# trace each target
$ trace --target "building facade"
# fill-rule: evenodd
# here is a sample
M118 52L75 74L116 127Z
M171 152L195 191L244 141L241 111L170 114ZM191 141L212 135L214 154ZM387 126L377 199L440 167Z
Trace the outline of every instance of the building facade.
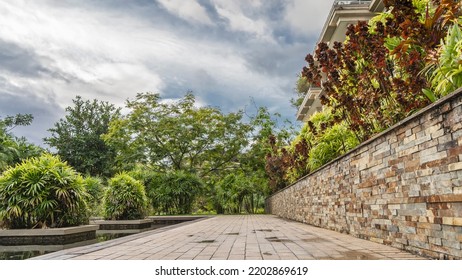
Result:
M359 21L368 21L378 13L384 10L384 5L382 0L375 0L371 1L334 1L333 7L332 7L317 43L325 42L330 46L332 46L334 42L343 42L346 38L347 27L351 24L355 24ZM323 93L322 89L318 87L310 87L307 92L303 101L297 113L297 120L302 121L307 121L310 116L316 112L321 110L322 106L320 101L320 97Z

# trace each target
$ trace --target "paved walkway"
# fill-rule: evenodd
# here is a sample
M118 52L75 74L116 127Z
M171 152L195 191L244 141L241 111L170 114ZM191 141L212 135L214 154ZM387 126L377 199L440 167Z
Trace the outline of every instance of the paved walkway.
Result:
M71 259L75 260L118 259L127 260L134 259L173 260L177 259L186 260L277 260L325 260L338 259L342 260L373 259L398 259L413 260L422 258L394 248L331 231L295 222L284 220L271 215L246 215L244 216L218 216L197 221L188 222L92 245L60 251L41 256L34 259Z

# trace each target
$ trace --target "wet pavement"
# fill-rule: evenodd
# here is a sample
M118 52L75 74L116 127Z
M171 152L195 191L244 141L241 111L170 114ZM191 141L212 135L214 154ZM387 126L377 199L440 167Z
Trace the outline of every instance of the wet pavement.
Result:
M146 259L155 260L299 260L415 260L424 258L395 248L331 231L296 222L281 219L272 215L238 215L234 216L215 216L158 229L96 244L51 253L32 259L48 259L59 260L66 259L95 260L99 259L140 260Z

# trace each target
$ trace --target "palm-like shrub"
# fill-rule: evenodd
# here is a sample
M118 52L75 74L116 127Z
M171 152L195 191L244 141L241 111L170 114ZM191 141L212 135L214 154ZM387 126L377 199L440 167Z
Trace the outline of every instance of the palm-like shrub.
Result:
M102 206L101 202L103 198L104 192L104 187L102 179L98 177L87 176L86 178L85 176L84 182L85 188L88 194L87 199L88 205L90 209L90 214L92 215L96 215L96 216L100 215L102 210Z
M104 195L104 214L106 219L119 220L130 220L143 218L147 209L147 200L144 185L139 181L135 179L126 173L120 173L109 180L107 189Z
M462 32L460 27L456 22L449 30L445 40L441 42L441 45L437 52L438 58L429 63L424 71L429 76L432 87L434 91L427 89L423 91L431 101L433 101L452 92L462 86Z
M0 219L6 227L13 229L21 228L54 227L58 227L73 226L88 223L88 213L85 198L87 194L84 187L83 178L75 171L58 157L49 154L45 154L37 158L31 158L14 167L7 169L0 178Z

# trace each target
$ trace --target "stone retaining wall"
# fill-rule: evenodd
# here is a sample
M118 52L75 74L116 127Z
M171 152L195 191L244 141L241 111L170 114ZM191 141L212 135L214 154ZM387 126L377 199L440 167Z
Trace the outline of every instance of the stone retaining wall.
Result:
M266 202L267 212L286 218L333 230L413 252L425 256L441 259L462 259L461 245L462 241L462 90L459 90L398 124L370 140L348 153L268 198Z

